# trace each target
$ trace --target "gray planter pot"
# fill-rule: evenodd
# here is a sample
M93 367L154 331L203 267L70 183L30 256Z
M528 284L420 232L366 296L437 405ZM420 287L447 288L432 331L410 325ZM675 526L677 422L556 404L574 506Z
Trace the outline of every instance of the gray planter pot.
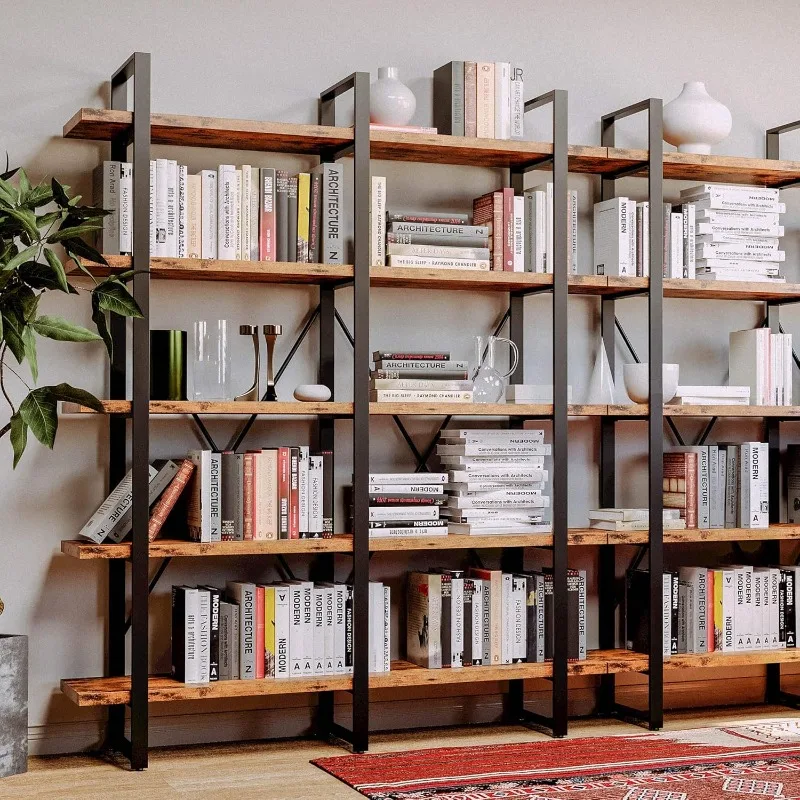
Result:
M28 752L28 641L26 636L0 635L0 778L26 772Z

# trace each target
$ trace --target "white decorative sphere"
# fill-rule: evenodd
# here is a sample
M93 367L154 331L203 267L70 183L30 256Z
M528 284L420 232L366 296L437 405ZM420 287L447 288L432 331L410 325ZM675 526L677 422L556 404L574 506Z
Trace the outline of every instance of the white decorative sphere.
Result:
M294 396L297 400L305 402L324 402L329 400L331 396L331 390L326 386L319 384L304 384L298 386L294 391Z
M710 96L702 82L686 82L679 96L664 106L663 113L663 140L677 147L679 152L702 154L710 154L711 146L720 142L730 134L732 123L731 113L727 107Z
M636 403L646 403L649 399L649 363L625 363L623 367L623 378L626 391L631 400ZM677 391L679 375L679 364L665 364L663 365L662 380L662 388L663 402L667 403L673 399Z
M390 126L407 126L413 117L416 107L416 100L412 91L398 79L399 70L394 67L379 67L378 72L378 80L371 84L370 107L370 122Z

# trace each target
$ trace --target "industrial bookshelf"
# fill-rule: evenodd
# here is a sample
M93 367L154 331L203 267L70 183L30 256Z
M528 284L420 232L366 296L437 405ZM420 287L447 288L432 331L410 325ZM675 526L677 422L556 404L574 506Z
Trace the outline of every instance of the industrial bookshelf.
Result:
M369 689L498 681L505 683L505 721L546 725L557 737L567 733L568 676L600 675L600 710L607 713L637 713L655 730L663 722L663 671L705 666L768 664L769 699L791 701L780 692L780 662L800 661L800 651L684 655L662 660L660 618L652 614L649 655L617 649L614 622L616 598L606 590L600 596L600 647L581 662L568 662L565 637L556 638L553 662L434 670L395 660L390 673L369 675L367 666L369 557L376 552L501 549L504 570L521 570L525 547L547 547L553 554L555 614L566 619L568 548L589 545L600 547L600 588L614 581L614 547L647 544L654 577L661 572L664 545L689 542L800 539L800 526L772 524L767 530L738 529L666 531L661 530L661 478L664 420L679 417L764 417L775 459L778 421L800 416L800 408L705 406L675 407L661 405L662 319L664 298L767 302L769 326L777 329L779 304L800 301L800 284L779 285L661 279L661 231L653 225L650 232L651 279L568 275L566 240L566 184L568 172L601 176L603 198L612 197L617 177L646 175L650 204L662 203L664 178L787 186L800 181L800 163L777 160L777 135L800 124L769 131L767 160L663 153L660 100L649 100L602 118L602 147L576 146L567 143L567 93L557 89L526 103L525 110L552 107L553 143L486 140L423 134L369 131L369 75L358 72L321 94L318 126L150 114L150 57L136 52L112 78L112 110L81 109L64 127L64 137L111 142L111 158L134 161L134 255L108 258L110 266L83 264L98 275L136 265L133 290L145 316L133 322L131 399L126 399L125 324L114 322L115 357L111 366L110 399L104 403L110 430L109 485L114 486L126 471L126 418L131 418L134 487L132 541L114 545L64 541L61 552L80 560L108 560L109 583L107 677L62 680L62 691L79 706L109 706L108 745L127 754L134 769L146 768L148 757L148 703L294 693L317 693L316 734L346 739L357 752L369 747ZM256 416L315 416L317 446L331 450L336 419L353 421L354 532L323 540L200 544L166 539L147 542L150 415L191 415L199 424L201 415L249 415L237 446ZM226 682L190 687L166 677L148 675L149 593L171 557L308 554L322 574L332 577L336 553L351 557L355 600L354 635L356 659L353 676ZM319 381L333 387L335 371L332 341L336 324L335 291L352 287L354 322L353 401L318 403L213 403L149 401L149 279L213 280L316 285L321 304L295 344L295 350L316 317L319 323ZM337 265L158 258L149 256L149 165L151 144L229 148L353 159L354 265ZM389 415L495 417L518 425L525 417L553 421L553 532L549 535L424 537L412 540L370 540L367 527L370 417ZM525 297L544 292L553 294L553 405L376 404L368 402L369 288L442 289L508 293L510 336L522 350ZM368 227L370 159L507 168L509 184L520 193L527 170L552 168L556 202L554 275L369 268ZM613 359L616 322L614 303L631 296L648 296L651 406L567 404L567 304L569 295L597 296L602 304L602 336ZM647 419L649 430L649 508L654 525L649 531L615 532L567 528L567 427L570 417L599 417L601 430L601 505L615 505L615 424L621 420ZM642 713L615 703L613 676L626 671L648 675L648 708ZM643 111L648 113L648 150L624 150L614 147L614 121ZM544 677L552 682L552 713L545 718L524 708L523 680ZM354 127L335 126L335 99L349 90L355 95ZM351 692L352 724L349 729L334 722L334 691ZM126 666L126 562L131 564L131 669ZM651 608L660 608L660 578L651 580ZM152 581L148 570L150 559L163 559ZM133 80L133 111L126 107L129 80ZM62 414L94 413L66 404ZM125 705L130 707L130 738L125 737ZM417 455L421 470L428 454Z

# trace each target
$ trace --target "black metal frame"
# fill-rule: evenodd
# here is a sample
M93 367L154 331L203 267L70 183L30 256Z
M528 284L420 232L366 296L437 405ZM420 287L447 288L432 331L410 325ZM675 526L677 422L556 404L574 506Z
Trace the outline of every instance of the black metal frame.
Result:
M615 700L615 675L601 677L598 707L600 713L615 713L646 722L652 731L663 727L663 632L660 616L662 591L663 554L662 482L663 474L663 397L662 374L663 350L663 226L651 224L649 237L648 344L649 379L648 442L649 482L648 486L650 598L648 686L648 709L644 712L623 706ZM648 118L648 196L651 220L658 219L663 200L663 145L662 100L651 98L601 117L602 146L615 147L615 125L618 120L645 111ZM613 545L603 545L599 554L599 575L600 649L612 649L616 643L617 627L615 617L617 608L615 550ZM616 418L603 418L601 423L600 505L606 507L615 507L615 424ZM618 330L635 359L639 360L615 313L615 298L608 297L601 300L601 334L613 372L615 359L615 337ZM644 165L636 165L630 169L601 178L601 200L615 197L617 179L643 171ZM680 435L673 424L673 431L680 441Z

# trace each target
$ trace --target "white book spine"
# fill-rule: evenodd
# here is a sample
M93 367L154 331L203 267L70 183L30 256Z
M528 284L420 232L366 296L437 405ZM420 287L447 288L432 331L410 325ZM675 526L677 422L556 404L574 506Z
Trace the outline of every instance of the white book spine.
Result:
M383 584L378 582L369 582L369 626L370 630L369 653L369 672L382 672L383 654Z
M628 198L621 197L594 204L594 271L596 275L635 276L636 272L635 251L635 211L634 220L630 219L630 206ZM634 257L631 262L631 235L633 235L633 249Z
M313 632L312 636L313 644L312 675L325 675L325 587L315 586L312 590L312 624Z
M201 674L199 652L200 605L199 590L188 588L184 590L185 614L184 634L185 638L184 649L185 656L184 669L184 679L186 684L196 684L201 682Z
M208 457L209 479L208 487L209 533L209 542L218 542L222 540L221 531L221 454L217 452L209 452Z
M464 579L453 577L451 583L451 668L463 668L464 645Z
M495 115L494 130L494 139L511 139L511 65L507 62L495 62L495 96L494 111Z
M197 175L187 175L186 180L187 241L186 252L186 258L201 259L202 247L202 219L201 176Z
M276 654L275 679L285 679L291 676L290 652L291 615L290 586L275 586L275 650Z
M234 253L235 251L234 259L239 260L243 259L242 248L242 230L243 226L242 211L243 206L242 201L242 169L235 169L234 174L233 197L233 220L234 230L233 235Z
M718 446L709 446L708 450L709 472L709 528L724 528L724 499L723 497L724 485L721 489L720 482L720 477L719 450Z
M214 170L203 170L200 172L201 184L201 257L205 259L217 259L217 243L218 225L217 212L218 190L218 173Z
M167 159L156 159L155 220L155 256L168 256L167 235L167 203L169 176L168 175L169 167Z
M327 585L321 588L323 595L324 620L323 624L324 656L323 674L328 675L336 674L335 654L335 602L336 590L333 585Z
M149 162L149 183L150 187L149 200L149 217L150 255L154 257L157 253L156 212L157 174L156 159Z
M305 648L304 641L303 610L303 587L300 582L289 585L289 594L291 617L290 637L289 641L290 671L291 677L298 677L303 675L303 660Z
M235 260L237 248L235 239L236 233L236 223L235 216L236 206L234 197L236 188L236 173L234 165L219 165L217 181L218 191L217 208L218 222L217 245L217 258L223 260Z
M105 254L116 255L120 253L120 161L105 161L95 169L94 200L95 204L112 213L102 218L102 227L100 239L98 243L100 251Z
M696 278L696 209L694 204L690 203L684 205L686 215L687 223L686 227L687 245L684 261L684 265L687 278L692 279Z
M553 193L553 186L552 182L545 183L545 272L553 275L554 267L554 216Z
M250 165L243 165L240 171L240 207L239 216L240 220L239 229L239 259L250 261L250 235L252 222L251 219L252 197L252 174Z
M578 197L577 190L569 190L568 194L569 202L569 228L568 228L571 269L572 274L577 274L578 270Z
M759 569L754 569L753 574L753 649L759 650L764 648L764 618L765 584L763 571Z
M685 277L683 266L683 215L680 213L672 213L670 220L670 278L681 278Z
M749 449L750 456L749 471L749 524L744 527L759 528L769 528L769 486L768 443L752 442Z
M346 589L343 584L336 584L334 587L334 670L336 674L345 674L345 609Z
M483 664L483 653L484 583L483 579L471 579L474 587L471 609L472 617L471 625L472 639L469 644L470 650L470 657L472 666L479 666Z
M781 649L785 648L785 638L781 641L780 632L781 625L780 616L780 594L781 570L775 566L769 569L769 618L770 644L769 649Z
M789 406L793 405L793 334L784 334L784 404Z
M534 267L533 271L537 273L547 273L546 254L547 226L547 209L546 192L539 190L532 192L534 205L534 223L535 227L534 248Z
M737 575L735 569L724 569L722 573L722 612L723 632L720 650L724 652L731 652L736 649L735 620L737 605Z
M688 197L699 194L709 194L713 196L728 197L740 199L750 199L777 200L779 196L779 190L775 188L760 187L742 184L726 184L705 183L681 190L681 197Z
M512 651L512 663L523 663L526 659L526 583L525 577L513 576L512 581L513 634Z
M177 257L178 253L178 163L170 158L167 162L166 209L166 256L171 257Z
M133 210L133 177L132 164L127 162L121 162L120 167L119 190L119 254L132 254Z
M408 484L412 479L414 483L419 484L429 483L432 484L443 484L447 482L447 472L429 473L369 473L369 485L398 484Z
M301 534L310 532L309 501L309 460L310 458L308 446L299 446L298 471L298 500L299 522L299 530Z
M198 635L197 639L198 653L198 664L199 672L198 683L207 683L210 679L210 641L211 611L210 592L206 590L197 590L199 604L198 617Z
M382 672L389 672L391 669L391 591L389 586L384 585L383 588L382 624L383 630L382 665ZM463 601L462 603L462 614L463 612Z
M523 71L521 67L515 66L511 66L511 129L510 133L511 139L520 140L524 139L524 86Z
M513 199L513 208L514 212L513 225L513 272L525 272L525 231L524 208L524 198L516 195Z
M390 255L387 260L390 267L426 267L434 269L452 269L486 271L490 270L490 264L488 260L449 258L426 256Z
M628 257L627 261L628 265L628 273L631 277L636 275L636 258L637 240L636 217L636 201L631 199L626 199L625 204L627 208L626 214L628 222L628 235L627 239L628 245Z
M513 647L513 608L512 585L512 574L503 572L501 586L501 663L506 664L512 663Z
M306 676L314 674L314 662L315 648L314 643L313 600L314 584L310 581L302 581L302 588L303 615L302 626L303 645L302 666L302 674Z
M177 165L178 188L177 191L177 234L176 239L177 253L177 257L186 259L188 251L188 200L187 193L188 191L187 182L188 173L186 165Z
M323 487L323 457L318 455L311 455L308 462L308 502L309 524L309 533L322 535L323 531L323 516L322 509Z
M372 176L371 183L370 230L370 266L385 266L386 262L386 177Z

